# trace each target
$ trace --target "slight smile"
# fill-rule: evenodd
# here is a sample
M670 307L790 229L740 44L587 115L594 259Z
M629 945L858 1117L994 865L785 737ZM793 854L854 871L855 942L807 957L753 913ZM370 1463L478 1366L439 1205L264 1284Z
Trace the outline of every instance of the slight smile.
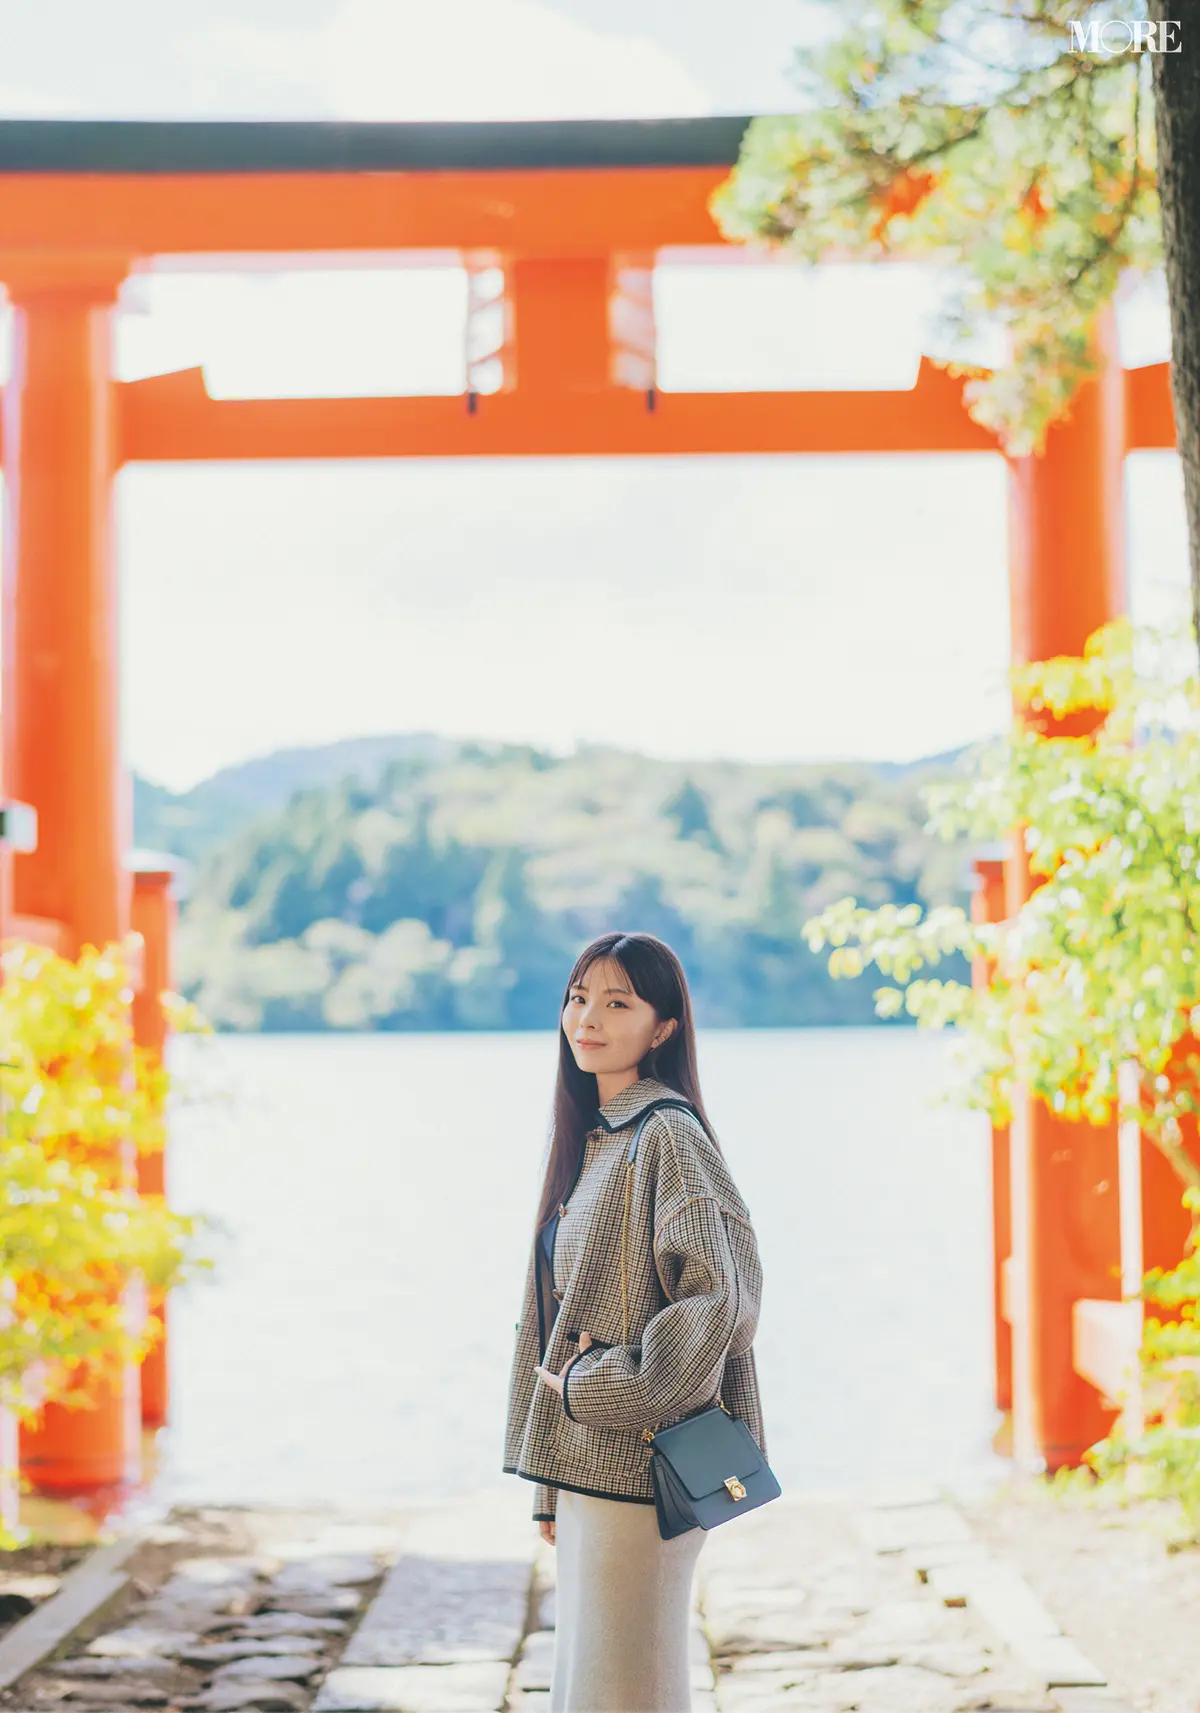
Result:
M604 1043L591 1040L582 1040L576 1039L576 1046L583 1049L599 1048L604 1046Z

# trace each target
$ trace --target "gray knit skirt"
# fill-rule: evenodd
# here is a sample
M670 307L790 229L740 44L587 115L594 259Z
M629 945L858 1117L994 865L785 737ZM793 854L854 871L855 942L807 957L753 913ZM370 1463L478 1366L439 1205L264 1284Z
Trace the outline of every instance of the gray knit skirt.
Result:
M556 1543L556 1624L549 1713L690 1713L688 1640L693 1572L707 1533L698 1527L665 1541L661 1538L654 1505L601 1498L560 1489L557 1496Z

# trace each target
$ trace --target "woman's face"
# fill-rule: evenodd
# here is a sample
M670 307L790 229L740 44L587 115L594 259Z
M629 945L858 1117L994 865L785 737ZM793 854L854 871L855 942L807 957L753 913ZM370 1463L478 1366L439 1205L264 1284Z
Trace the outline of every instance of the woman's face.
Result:
M676 1027L675 1019L660 1020L654 1008L634 991L621 965L610 959L599 959L592 964L569 990L561 1023L579 1068L605 1077L635 1069L652 1047L666 1039Z

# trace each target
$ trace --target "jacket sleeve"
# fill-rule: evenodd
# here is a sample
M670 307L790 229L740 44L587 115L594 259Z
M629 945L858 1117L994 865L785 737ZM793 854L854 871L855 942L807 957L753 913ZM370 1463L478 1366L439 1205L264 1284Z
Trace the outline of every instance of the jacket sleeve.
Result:
M640 1343L590 1347L577 1355L564 1373L563 1406L568 1418L597 1427L642 1427L692 1410L714 1400L735 1326L739 1325L738 1274L727 1227L727 1213L714 1195L691 1195L659 1228L654 1242L661 1274L669 1285L670 1302L645 1324Z
M545 1484L537 1484L534 1489L533 1520L556 1520L556 1511L557 1487Z

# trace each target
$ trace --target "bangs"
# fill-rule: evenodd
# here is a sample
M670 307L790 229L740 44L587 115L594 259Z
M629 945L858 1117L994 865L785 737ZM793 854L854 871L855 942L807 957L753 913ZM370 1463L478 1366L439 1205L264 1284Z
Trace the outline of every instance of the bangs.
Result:
M620 944L625 936L612 936L612 945L603 942L586 947L577 960L569 979L566 990L568 994L574 987L583 985L583 979L596 965L611 964L619 971L627 990L641 997L631 973L613 947Z

